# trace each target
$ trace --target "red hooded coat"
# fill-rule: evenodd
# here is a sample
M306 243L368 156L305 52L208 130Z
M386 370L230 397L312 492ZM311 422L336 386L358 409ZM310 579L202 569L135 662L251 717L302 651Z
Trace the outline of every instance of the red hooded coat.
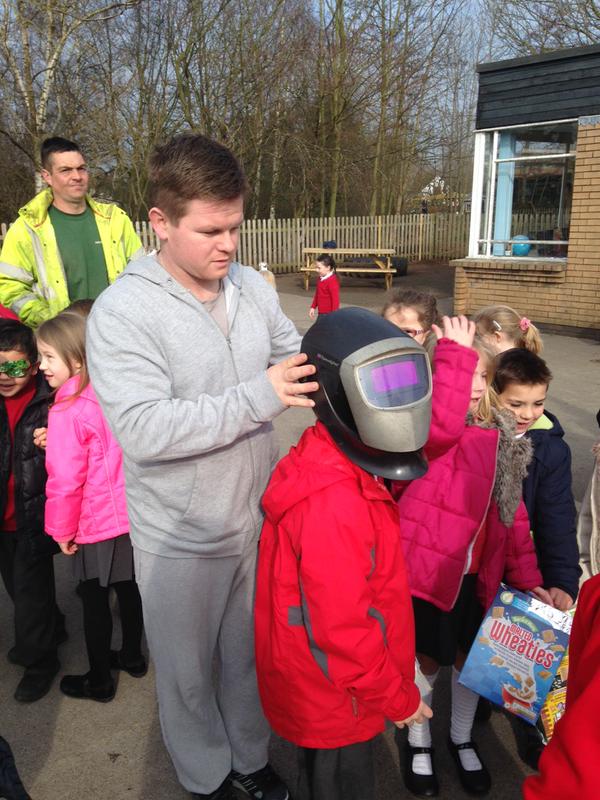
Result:
M397 506L383 484L351 462L336 446L324 426L317 422L278 464L262 501L266 515L259 548L255 621L257 675L263 709L276 733L297 745L314 748L335 748L370 739L383 730L386 718L397 722L414 714L420 702L419 692L414 682L414 637L413 614L401 549Z

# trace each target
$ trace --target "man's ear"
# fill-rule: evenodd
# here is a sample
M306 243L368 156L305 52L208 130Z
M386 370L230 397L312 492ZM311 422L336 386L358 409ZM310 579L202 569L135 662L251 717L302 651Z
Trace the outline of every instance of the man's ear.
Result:
M43 181L49 186L51 186L52 179L50 174L48 170L47 170L43 168L40 170L40 174Z
M149 210L149 220L155 233L162 242L168 240L168 234L169 220L163 211L159 207L154 207Z

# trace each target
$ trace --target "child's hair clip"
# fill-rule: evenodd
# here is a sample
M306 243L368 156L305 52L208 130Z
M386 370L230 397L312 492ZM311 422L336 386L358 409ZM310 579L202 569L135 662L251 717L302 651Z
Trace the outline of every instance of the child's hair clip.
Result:
M531 323L529 319L525 317L522 317L519 323L519 326L522 331L525 332L528 330L531 325Z

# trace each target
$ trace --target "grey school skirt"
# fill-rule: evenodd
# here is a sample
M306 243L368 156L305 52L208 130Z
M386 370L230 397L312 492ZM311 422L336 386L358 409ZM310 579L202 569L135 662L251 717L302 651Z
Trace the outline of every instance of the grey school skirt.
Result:
M74 573L77 581L84 581L94 579L98 579L101 586L105 587L115 583L134 579L133 551L129 535L128 533L107 540L95 543L80 545L74 557Z

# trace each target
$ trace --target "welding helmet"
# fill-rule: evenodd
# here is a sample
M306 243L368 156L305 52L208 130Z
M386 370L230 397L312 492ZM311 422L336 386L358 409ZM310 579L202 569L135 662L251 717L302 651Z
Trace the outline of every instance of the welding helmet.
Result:
M395 480L412 480L425 474L428 466L421 451L428 437L431 415L431 371L428 358L423 347L393 324L372 312L361 308L349 307L319 317L303 338L301 350L316 367L316 375L308 378L319 382L319 390L310 396L315 402L314 410L319 420L325 425L338 447L356 464L372 474Z

